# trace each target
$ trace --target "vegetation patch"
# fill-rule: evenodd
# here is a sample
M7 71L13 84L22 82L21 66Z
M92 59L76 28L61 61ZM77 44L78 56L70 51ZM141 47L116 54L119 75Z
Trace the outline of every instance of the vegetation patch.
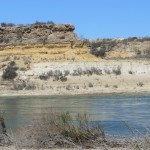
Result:
M80 147L84 148L88 148L96 146L94 141L100 141L98 142L104 141L105 137L104 131L100 125L100 124L96 123L91 125L90 123L90 119L87 114L77 114L76 116L72 116L69 112L59 113L54 112L50 111L47 115L43 116L40 120L36 121L30 128L27 128L17 145L18 145L19 148L27 147L25 148L76 148Z
M121 75L121 67L119 66L118 65L117 69L113 69L113 71L112 72L116 75Z
M144 86L144 83L143 82L139 82L138 84L137 82L137 86L142 87Z
M135 136L129 138L112 136L110 135L106 135L100 123L91 122L91 118L86 114L80 114L72 115L68 112L64 112L60 113L52 111L53 110L47 110L41 118L35 121L29 126L20 131L18 134L10 134L6 132L6 128L2 126L4 125L5 127L4 118L0 118L0 124L3 130L0 131L0 146L5 149L7 147L12 146L17 149L39 149L44 148L42 149L61 148L73 148L80 149L84 148L88 149L92 148L97 149L104 149L108 150L112 148L119 149L125 149L123 148L129 149L148 150L150 146L150 142L149 133L148 133L143 137L139 137L140 132L130 126L125 122L124 123L129 130Z
M17 73L16 72L18 69L18 67L17 67L15 62L13 61L11 61L8 65L6 69L4 71L2 75L2 78L6 80L13 80L16 76L17 78Z

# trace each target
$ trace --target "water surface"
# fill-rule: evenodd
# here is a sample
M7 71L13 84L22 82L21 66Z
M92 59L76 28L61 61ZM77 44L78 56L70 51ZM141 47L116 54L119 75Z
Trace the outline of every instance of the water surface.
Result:
M94 121L100 121L104 125L104 129L108 132L114 134L129 134L125 122L135 128L139 130L143 133L145 133L145 127L150 127L150 95L146 95L142 94L143 95L111 95L79 96L27 96L5 97L0 97L0 111L3 112L6 119L6 124L8 128L14 129L29 125L31 120L37 119L43 113L52 108L53 110L62 112L67 110L73 114L80 113L88 113Z

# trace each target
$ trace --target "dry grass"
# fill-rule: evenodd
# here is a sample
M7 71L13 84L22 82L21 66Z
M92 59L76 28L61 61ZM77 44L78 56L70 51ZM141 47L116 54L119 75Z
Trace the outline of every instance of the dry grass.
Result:
M0 146L4 146L2 147L10 145L11 143L11 141L8 135L7 135L5 123L2 111L0 114Z
M31 127L21 132L21 136L17 137L13 136L13 141L17 147L22 148L63 148L91 148L96 147L98 143L100 143L105 140L105 135L103 131L101 126L99 124L95 124L91 125L89 122L89 118L86 114L80 115L82 114L77 114L75 117L71 116L69 112L62 113L58 113L50 112L39 120L35 122L34 123Z
M17 149L24 149L22 148L28 149L32 148L35 149L39 149L44 148L42 149L57 148L73 148L80 149L84 148L89 149L89 148L110 150L110 149L114 148L120 150L120 149L143 150L149 150L150 148L150 138L149 129L147 129L147 133L146 135L142 135L138 130L130 126L125 122L126 127L130 130L133 135L133 137L124 138L124 137L111 136L105 135L104 131L100 124L94 123L96 124L91 124L90 121L91 120L87 114L77 114L76 116L72 116L69 112L61 113L57 113L53 111L49 111L40 119L35 122L29 127L20 131L20 134L16 134L16 135L12 133L8 134L0 134L3 138L4 139L0 141L0 146L7 147L5 146L11 145Z

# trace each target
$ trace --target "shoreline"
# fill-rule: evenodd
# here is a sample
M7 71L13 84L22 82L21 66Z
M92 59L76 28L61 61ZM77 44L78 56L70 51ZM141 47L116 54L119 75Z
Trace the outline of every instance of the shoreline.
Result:
M88 148L90 149L86 148L88 149L82 148L51 148L51 150L104 150L104 148L94 148L96 149L92 148ZM0 150L17 150L19 149L13 146L10 147L0 147ZM128 150L130 149L128 148L109 148L109 150ZM22 150L36 150L38 149L32 148L22 148ZM39 150L48 150L50 149L46 149L42 148L42 149ZM135 149L131 149L129 150L134 150Z
M98 89L94 90L89 89L91 90L71 91L60 91L62 92L47 90L18 90L20 91L14 90L5 90L1 91L0 97L4 97L21 96L84 96L101 95L111 95L116 94L121 95L128 94L132 95L139 94L150 94L150 90L148 89L132 89L132 91L129 87L129 89L116 89L118 90L114 89L108 89L110 90L106 89L107 90L101 89L102 90Z

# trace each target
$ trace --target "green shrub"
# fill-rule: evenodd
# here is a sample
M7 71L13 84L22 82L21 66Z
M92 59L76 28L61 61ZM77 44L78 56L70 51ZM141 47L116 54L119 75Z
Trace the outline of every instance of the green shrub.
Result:
M49 76L42 74L44 75L41 75L38 77L42 80L48 80L49 78Z
M52 25L56 24L52 21L47 21L47 24L54 24Z
M16 25L12 23L8 23L2 22L1 25L3 27L12 27Z
M68 76L70 73L70 71L68 70L64 70L64 76Z
M116 40L108 39L103 39L99 40L99 38L97 41L93 42L92 41L90 45L91 47L91 52L90 50L91 54L92 54L98 57L105 57L106 56L106 52L112 50L112 49L117 43L117 41Z
M64 71L64 76L63 74L60 70L56 70L54 71L50 70L48 73L40 75L39 78L42 80L47 80L51 77L53 77L53 81L58 81L59 80L63 82L67 81L67 77L65 76L69 75L70 72L68 71Z
M67 77L65 76L61 76L60 79L60 81L65 82L67 81Z
M2 78L6 80L10 80L14 79L17 75L16 71L18 70L18 67L17 67L15 62L13 61L10 62L10 63L4 71L2 77Z
M33 24L38 25L49 24L53 24L54 26L54 22L52 21L43 22L39 21L37 21Z
M117 69L113 69L113 73L116 75L120 75L121 73L121 67L119 66L118 65Z
M35 21L37 22L33 23L33 24L38 25L46 24L46 22Z
M139 82L138 84L137 82L137 86L142 87L143 87L144 83L143 82Z
M129 74L133 74L133 71L129 70L131 71L128 71Z
M92 52L90 53L98 57L104 57L105 55L106 49L104 47L100 49L93 48L93 50L92 48L90 52Z

